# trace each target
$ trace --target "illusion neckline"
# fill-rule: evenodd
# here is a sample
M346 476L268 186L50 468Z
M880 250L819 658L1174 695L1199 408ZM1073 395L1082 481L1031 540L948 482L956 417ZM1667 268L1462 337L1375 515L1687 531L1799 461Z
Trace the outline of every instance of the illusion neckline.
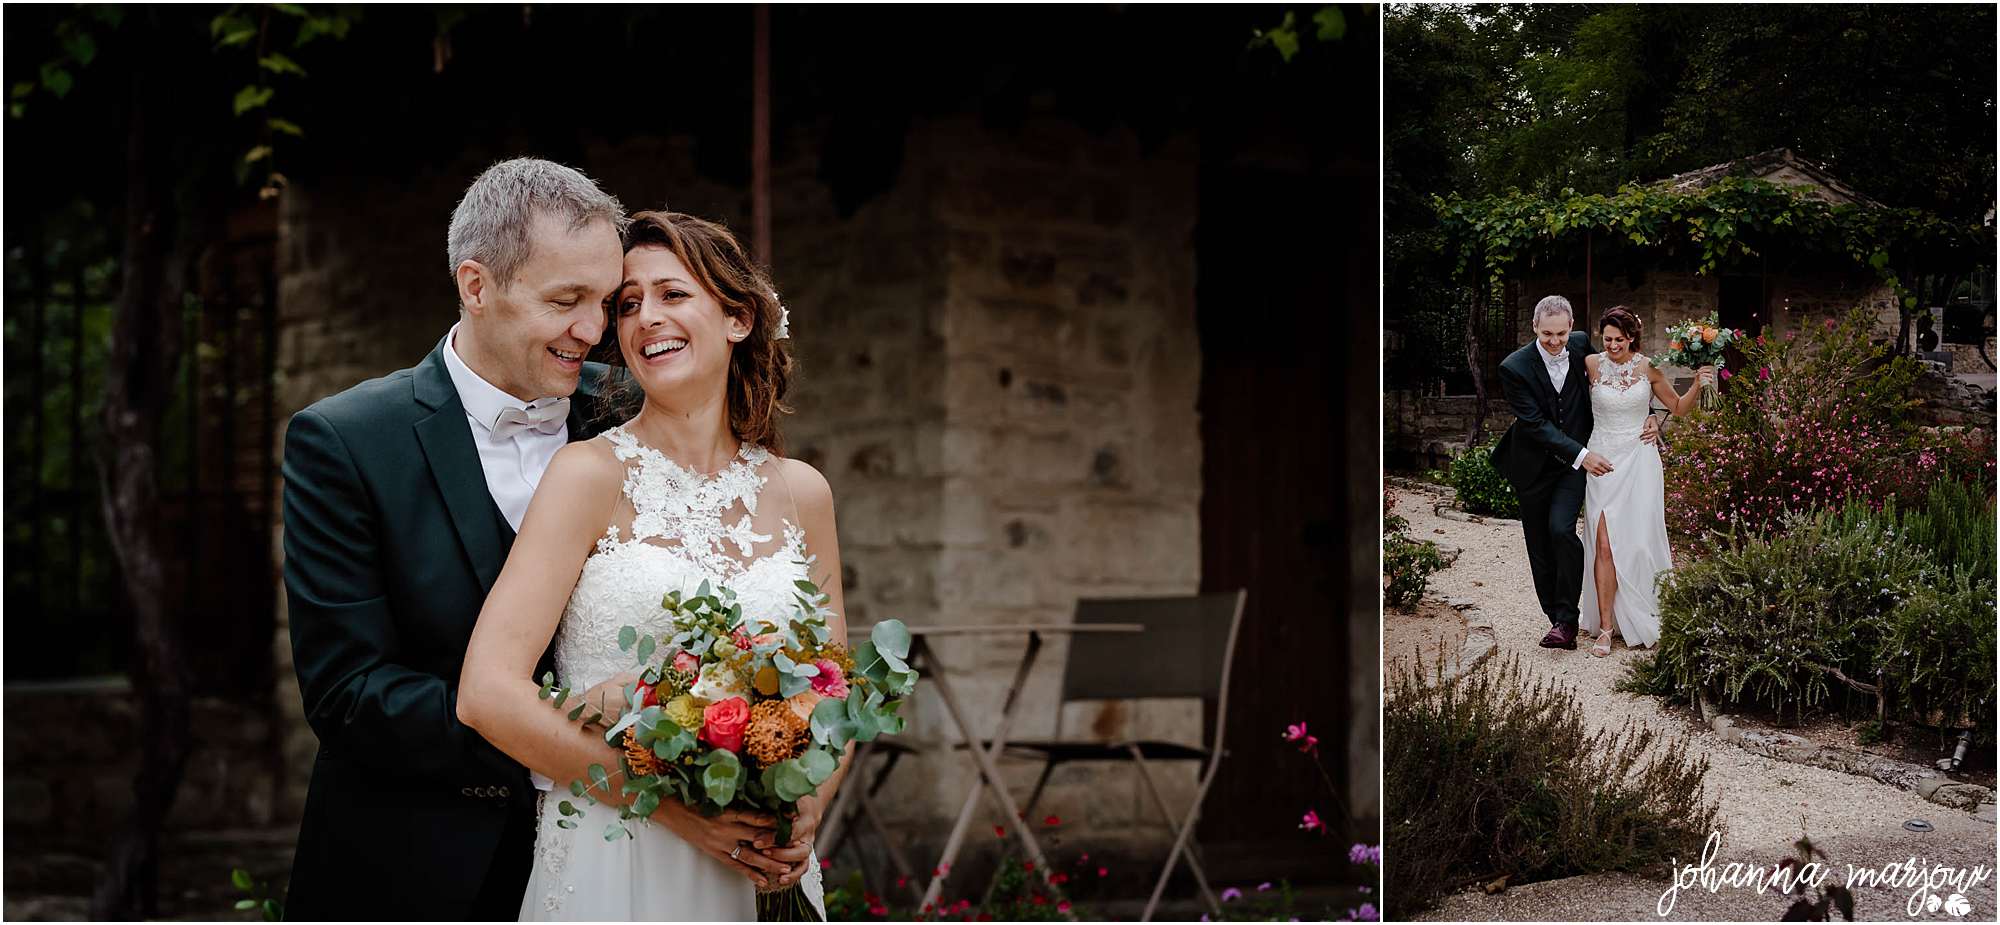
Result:
M728 473L740 467L756 468L771 455L759 445L748 441L739 441L739 448L727 464L711 472L704 472L681 463L665 452L644 442L623 423L605 432L615 448L625 448L633 452L644 453L693 479L704 482L713 482L722 478Z

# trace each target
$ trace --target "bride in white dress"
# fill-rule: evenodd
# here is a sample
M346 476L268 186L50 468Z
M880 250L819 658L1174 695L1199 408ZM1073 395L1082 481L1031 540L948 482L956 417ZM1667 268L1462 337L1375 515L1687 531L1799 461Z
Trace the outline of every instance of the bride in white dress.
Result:
M467 650L457 708L464 721L559 790L543 797L532 871L520 911L521 920L756 920L756 892L798 886L824 919L822 880L810 841L847 765L800 803L791 845L775 845L775 818L732 811L710 820L668 798L650 817L629 824L631 838L616 832L615 798L594 791L598 804L570 799L583 813L574 829L556 825L569 780L585 779L590 763L618 769L618 752L537 697L534 665L553 640L558 680L613 717L634 664L616 643L622 626L658 633L670 624L659 602L671 590L690 596L705 581L730 586L748 616L788 614L796 580L813 579L830 598L835 639L846 630L831 493L825 479L809 465L776 455L776 421L790 368L784 312L767 280L725 228L679 213L639 213L626 234L625 278L611 305L622 360L644 398L642 409L623 425L559 451L542 480L505 565L487 598ZM578 751L579 736L595 747Z
M1682 414L1694 407L1699 391L1713 381L1713 367L1702 367L1686 395L1676 394L1664 374L1643 355L1632 352L1641 332L1641 321L1623 305L1607 311L1599 323L1603 352L1585 358L1593 423L1588 449L1610 460L1612 471L1586 481L1586 529L1593 535L1591 567L1583 579L1579 608L1581 632L1597 634L1591 655L1609 656L1614 629L1630 646L1652 646L1661 635L1654 577L1673 566L1665 524L1663 468L1658 449L1640 438L1655 396L1674 414Z

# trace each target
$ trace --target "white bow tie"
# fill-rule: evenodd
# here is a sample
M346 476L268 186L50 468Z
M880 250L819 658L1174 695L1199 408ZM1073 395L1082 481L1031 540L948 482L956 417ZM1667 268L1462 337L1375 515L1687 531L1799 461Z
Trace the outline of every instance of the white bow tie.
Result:
M544 435L553 435L559 433L566 423L570 402L568 398L557 398L533 408L505 408L497 417L492 429L496 438L509 439L532 429Z
M1544 355L1546 365L1552 368L1561 365L1567 364L1569 358L1566 349L1564 352L1551 357Z

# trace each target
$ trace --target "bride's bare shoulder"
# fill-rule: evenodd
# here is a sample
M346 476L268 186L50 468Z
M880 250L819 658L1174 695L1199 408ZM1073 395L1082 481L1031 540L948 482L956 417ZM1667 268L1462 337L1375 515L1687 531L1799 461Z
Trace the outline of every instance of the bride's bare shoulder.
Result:
M594 438L570 443L561 448L552 459L542 479L544 483L554 480L586 487L621 486L625 475L625 464L616 456L614 445L605 437L601 435Z
M772 461L779 466L781 473L795 496L802 511L811 510L831 510L833 503L831 487L824 475L811 465L799 459L788 457L777 457Z

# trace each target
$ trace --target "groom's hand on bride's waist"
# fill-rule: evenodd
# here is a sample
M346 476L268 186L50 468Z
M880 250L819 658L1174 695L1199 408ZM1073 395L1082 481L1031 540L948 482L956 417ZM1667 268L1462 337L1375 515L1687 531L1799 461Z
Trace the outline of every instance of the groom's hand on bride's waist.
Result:
M1613 472L1613 467L1609 460L1594 451L1589 451L1585 456L1581 464L1581 468L1593 476L1601 476Z

